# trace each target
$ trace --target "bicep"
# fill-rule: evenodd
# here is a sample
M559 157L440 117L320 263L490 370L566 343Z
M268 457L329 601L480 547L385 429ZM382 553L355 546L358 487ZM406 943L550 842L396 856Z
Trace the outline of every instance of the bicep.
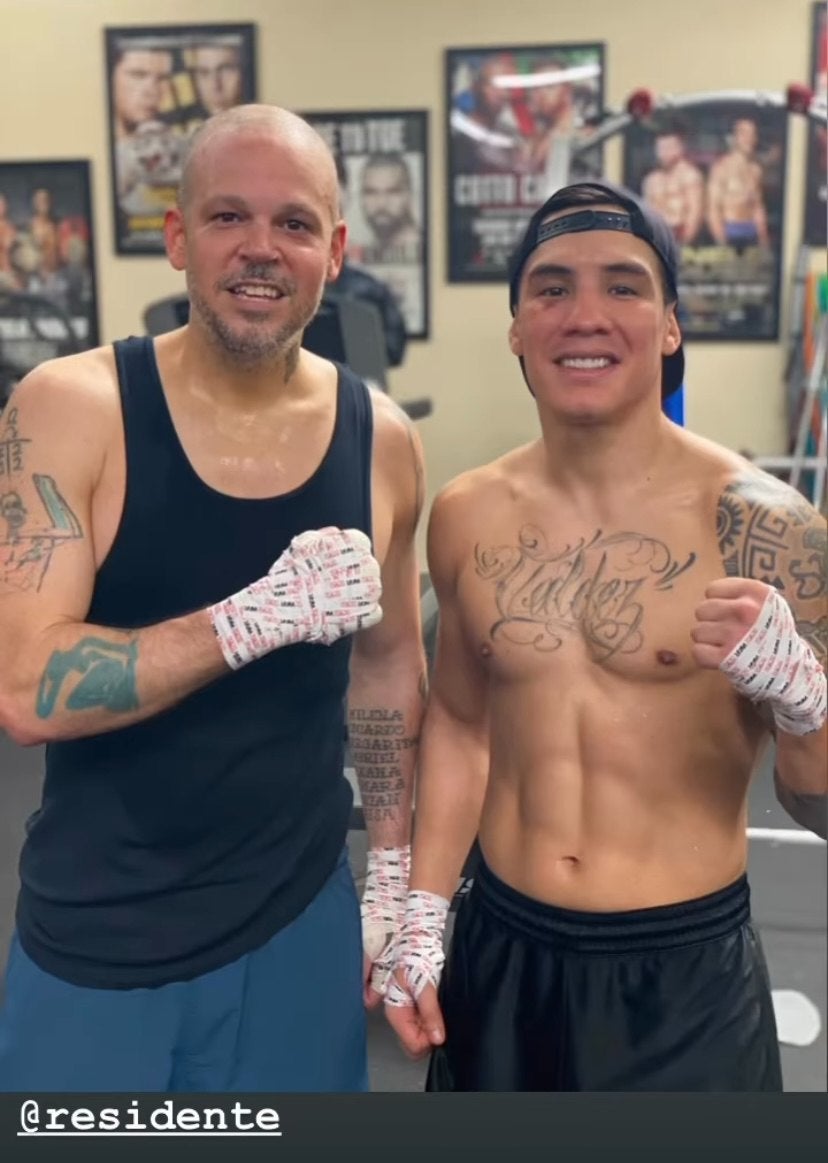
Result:
M718 512L719 544L725 571L728 575L755 579L775 587L786 600L793 614L799 633L809 644L824 667L828 650L828 539L825 519L796 489L764 474L751 474L731 482L720 496Z
M50 391L48 382L41 379L19 387L0 421L0 639L20 641L57 622L83 620L88 609L94 578L94 560L90 532L90 516L95 454L84 436L84 425L72 423L65 404Z
M451 718L472 728L483 729L487 721L488 691L487 677L480 661L471 647L460 619L456 599L444 597L439 603L439 618L434 665L431 682L431 697Z
M792 509L788 518L790 527L784 551L780 555L779 583L792 611L800 636L808 642L824 669L828 655L828 576L826 523L819 513L804 502ZM781 522L786 519L785 514L779 514Z
M454 719L482 731L487 721L488 701L488 680L480 657L470 641L463 619L459 588L460 564L467 549L465 539L466 519L464 506L446 505L439 498L432 511L429 532L429 565L438 605L438 628L431 688L431 699Z
M382 513L386 514L387 544L382 554L381 571L383 617L377 625L358 634L354 643L355 658L373 655L383 656L394 650L409 651L413 646L419 651L421 632L419 573L415 538L424 498L424 476L422 447L410 421L394 407L395 412L391 413L387 400L382 398L376 406L377 436L373 468L373 506L377 517L375 535L381 539Z

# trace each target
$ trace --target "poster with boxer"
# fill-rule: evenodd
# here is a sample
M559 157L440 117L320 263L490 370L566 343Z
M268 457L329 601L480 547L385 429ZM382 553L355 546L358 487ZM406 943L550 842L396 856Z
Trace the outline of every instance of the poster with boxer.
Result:
M163 225L165 211L173 205L185 147L192 132L210 116L231 107L256 100L255 26L251 24L217 24L213 25L110 28L104 29L109 120L109 143L113 197L115 252L122 255L164 254Z
M446 50L445 67L447 123L448 282L505 282L509 258L532 212L557 188L569 181L603 174L602 147L572 153L573 144L582 145L603 110L604 72L604 45L594 43L539 45L505 48L454 48Z
M0 161L0 408L14 383L42 361L96 346L99 340L89 161L85 160Z
M828 243L828 230L825 217L828 213L828 129L824 121L817 123L809 118L803 240L806 246L825 248ZM813 4L812 23L811 69L810 83L813 94L824 103L828 100L828 20L825 3Z
M744 101L701 101L633 124L624 135L624 183L667 218L681 249L680 320L685 338L696 340L727 340L776 341L779 335L779 305L783 236L785 171L787 148L787 110Z
M428 115L426 110L302 112L329 145L337 162L344 217L348 226L347 260L363 267L390 288L398 302L409 338L428 338L429 332L428 179Z

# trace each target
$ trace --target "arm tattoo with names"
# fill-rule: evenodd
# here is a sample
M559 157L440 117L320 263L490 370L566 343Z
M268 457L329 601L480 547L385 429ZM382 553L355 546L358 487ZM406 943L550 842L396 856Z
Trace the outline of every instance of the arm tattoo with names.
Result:
M356 770L366 823L394 820L403 801L406 785L401 765L404 754L417 747L418 739L407 734L402 711L385 708L364 709L358 708L349 712L349 742L351 757Z
M600 529L592 537L555 551L548 546L544 532L529 525L520 530L517 545L485 549L475 546L475 559L478 576L494 583L499 618L489 630L492 640L500 634L513 643L531 645L539 651L556 651L573 631L578 630L598 657L605 660L617 654L635 652L644 644L641 628L645 608L641 601L649 590L669 590L677 578L692 566L697 556L691 552L683 562L676 559L662 541L633 531L604 536Z
M55 712L64 686L75 676L81 676L66 696L64 705L67 710L77 711L101 708L120 713L136 710L140 705L136 688L137 641L123 643L113 642L97 637L88 637L81 640L71 650L54 652L49 659L38 689L36 704L37 715L44 720Z

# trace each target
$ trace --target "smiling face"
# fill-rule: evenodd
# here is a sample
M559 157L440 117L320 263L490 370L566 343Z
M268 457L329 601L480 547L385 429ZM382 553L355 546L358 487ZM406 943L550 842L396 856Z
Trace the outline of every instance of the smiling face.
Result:
M608 229L560 235L541 244L529 257L522 274L516 311L508 336L512 353L523 358L526 376L541 408L564 423L590 424L605 423L646 401L660 400L662 356L674 354L681 342L674 307L666 304L659 258L646 242L628 233ZM550 216L550 220L571 213L571 209ZM592 209L618 209L608 205Z
M285 132L263 121L213 132L190 161L183 205L168 213L165 230L169 258L175 269L186 271L192 324L205 330L224 353L246 365L279 359L301 341L301 334L317 310L326 282L335 278L341 265L346 229L336 216L337 184L333 160L311 132Z

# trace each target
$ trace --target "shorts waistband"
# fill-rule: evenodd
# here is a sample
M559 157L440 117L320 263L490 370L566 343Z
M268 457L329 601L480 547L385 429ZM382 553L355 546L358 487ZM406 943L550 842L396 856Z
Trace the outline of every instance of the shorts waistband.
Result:
M599 912L573 910L548 904L527 896L501 881L481 859L477 865L470 897L500 922L520 935L551 943L558 947L585 953L618 953L675 948L717 939L737 931L750 920L750 892L746 873L732 884L705 896L682 902L627 911Z

